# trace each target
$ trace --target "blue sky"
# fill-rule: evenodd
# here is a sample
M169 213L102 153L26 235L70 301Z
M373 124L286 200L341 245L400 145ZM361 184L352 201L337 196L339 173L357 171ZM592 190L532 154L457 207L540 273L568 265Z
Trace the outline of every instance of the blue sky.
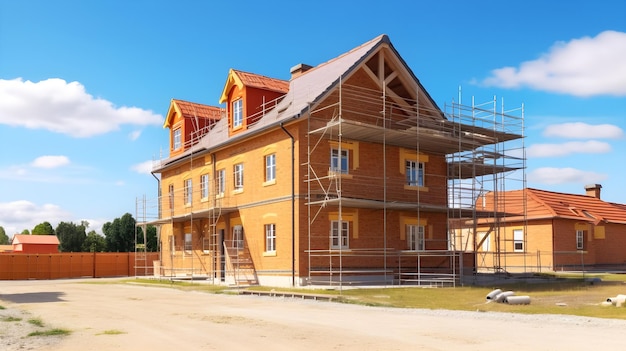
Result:
M9 235L48 220L55 228L58 222L87 220L98 233L102 225L128 212L135 216L136 198L156 198L157 182L149 172L151 161L167 154L168 136L162 125L172 97L216 106L230 68L288 80L290 68L299 63L318 65L381 34L387 34L398 51L440 107L458 98L458 88L462 87L464 103L503 98L508 106L525 106L528 187L571 193L584 193L584 184L599 183L603 186L602 199L626 204L626 188L623 184L626 167L626 0L578 1L318 1L314 2L270 1L211 2L205 1L139 1L0 0L0 137L2 152L0 159L0 223Z

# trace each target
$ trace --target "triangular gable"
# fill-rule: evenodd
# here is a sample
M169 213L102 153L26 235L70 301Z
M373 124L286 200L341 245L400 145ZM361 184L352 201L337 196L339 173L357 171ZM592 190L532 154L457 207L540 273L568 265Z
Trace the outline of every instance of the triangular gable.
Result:
M220 120L224 116L225 112L224 108L196 103L178 99L172 99L164 123L163 128L170 128L175 123L174 119L176 115L181 116L181 118L197 118L210 119L216 121Z
M282 93L286 93L289 89L289 82L282 80L247 72L231 69L230 68L226 82L219 100L220 105L228 100L228 94L235 85L241 90L245 86L257 88Z

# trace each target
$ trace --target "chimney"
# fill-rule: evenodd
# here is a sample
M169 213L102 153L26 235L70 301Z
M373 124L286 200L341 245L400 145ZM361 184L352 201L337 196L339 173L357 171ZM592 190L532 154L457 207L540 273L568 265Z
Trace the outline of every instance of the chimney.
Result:
M590 185L585 185L586 195L600 199L601 189L602 188L601 184L588 184Z
M297 65L292 67L290 71L291 75L291 79L297 78L298 77L307 71L312 68L312 66L305 64L301 63Z

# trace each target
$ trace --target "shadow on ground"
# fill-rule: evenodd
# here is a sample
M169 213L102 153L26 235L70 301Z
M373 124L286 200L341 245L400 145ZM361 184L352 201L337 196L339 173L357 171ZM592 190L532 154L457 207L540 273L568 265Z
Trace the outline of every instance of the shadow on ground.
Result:
M33 293L6 294L0 294L0 300L8 301L15 303L37 303L54 302L63 301L62 296L66 294L63 292L37 292Z

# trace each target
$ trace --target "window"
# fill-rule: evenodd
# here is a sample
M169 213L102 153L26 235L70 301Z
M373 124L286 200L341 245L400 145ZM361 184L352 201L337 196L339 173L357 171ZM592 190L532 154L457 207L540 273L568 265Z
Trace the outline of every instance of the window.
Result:
M517 252L523 252L524 250L524 238L523 231L521 230L513 230L514 242L514 251Z
M178 128L173 131L173 142L174 150L177 150L181 148L182 146L182 132L180 128Z
M234 101L233 101L232 105L233 113L233 128L236 128L242 126L243 122L243 101L242 99L238 99Z
M243 188L243 163L239 163L234 165L234 188L237 190L242 190Z
M187 179L185 180L184 181L184 191L185 205L191 205L192 201L192 179Z
M190 233L185 233L184 249L186 254L191 254L192 250L192 234Z
M409 186L424 186L424 164L413 161L408 161L407 159L406 164L406 181Z
M579 250L583 250L584 248L584 231L582 230L577 230L576 233L576 249Z
M266 182L275 180L276 178L276 156L275 154L265 155L265 180Z
M168 188L169 204L169 209L172 210L174 209L174 185L172 184L170 184Z
M267 224L264 226L265 230L265 251L268 252L272 251L276 251L276 228L275 224Z
M491 251L490 247L491 247L490 243L490 239L488 233L484 232L479 232L478 234L479 242L482 241L481 249L483 252L487 252Z
M348 249L349 227L349 221L331 221L331 249Z
M175 236L171 235L169 236L170 248L171 255L175 255L176 251L175 240Z
M331 149L331 171L336 172L347 174L348 173L349 157L348 159L349 150L345 149Z
M408 250L419 251L425 250L424 226L411 225L406 226Z
M216 191L218 196L222 196L224 195L225 187L225 171L226 170L222 169L217 171L217 177L216 181L217 183L217 187Z
M232 246L233 248L242 249L244 248L244 240L243 227L240 225L235 225L233 228L233 239Z
M204 174L200 176L201 198L206 200L209 196L209 176L208 174Z

